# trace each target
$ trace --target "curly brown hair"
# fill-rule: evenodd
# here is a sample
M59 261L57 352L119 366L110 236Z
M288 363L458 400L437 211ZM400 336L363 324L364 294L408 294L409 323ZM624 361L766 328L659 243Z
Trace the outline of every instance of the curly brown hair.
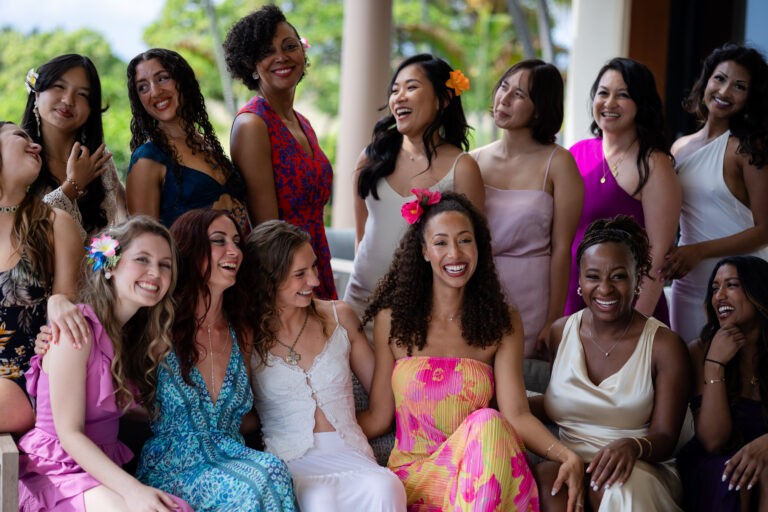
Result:
M233 172L231 162L224 151L209 120L204 99L199 84L189 63L176 51L159 48L153 48L137 55L129 63L127 69L127 86L132 115L130 126L131 130L130 148L132 152L144 143L151 141L173 160L172 171L178 182L182 183L182 175L178 153L170 142L158 123L143 107L135 83L137 65L156 58L176 83L180 102L177 113L182 120L182 125L186 134L185 143L194 153L201 154L212 167L221 169L227 180Z
M250 297L248 285L243 277L250 264L245 254L241 229L230 211L204 208L187 211L175 221L170 229L179 254L179 285L174 296L177 308L173 330L174 350L178 359L182 377L187 384L194 385L190 376L191 369L200 360L200 352L195 341L195 333L202 324L203 318L196 317L198 303L204 303L206 314L211 304L210 291L207 284L211 274L211 243L208 236L208 228L218 218L225 217L233 222L241 241L238 245L243 253L243 260L238 271L234 285L223 292L223 309L226 319L234 331L241 352L246 353L251 349L247 345L248 318Z
M597 219L590 224L578 246L576 255L577 265L580 269L580 262L585 251L592 246L604 243L615 243L622 244L628 247L635 261L636 278L638 283L645 277L650 279L654 278L649 274L652 264L650 253L650 244L645 229L640 226L634 218L626 215L618 215L613 218Z
M473 228L478 254L477 266L465 288L460 320L463 339L471 346L486 347L498 344L504 335L512 332L512 322L493 261L491 246L491 235L485 218L463 194L445 192L437 204L424 206L424 213L420 220L410 226L401 241L387 273L380 281L363 316L363 326L380 311L391 308L391 325L389 341L406 348L408 355L412 355L414 346L420 351L424 348L432 310L433 277L431 265L423 258L424 233L431 219L444 212L458 212L467 217Z
M253 261L252 288L259 297L251 301L252 309L251 319L254 324L254 349L260 358L262 365L266 364L269 351L275 343L276 337L275 325L278 325L279 312L276 303L278 290L289 274L296 251L311 241L309 234L303 230L287 222L279 220L271 220L261 223L252 230L246 242L246 252ZM309 307L309 314L322 321L323 317L317 309L313 299ZM329 335L323 326L324 335Z

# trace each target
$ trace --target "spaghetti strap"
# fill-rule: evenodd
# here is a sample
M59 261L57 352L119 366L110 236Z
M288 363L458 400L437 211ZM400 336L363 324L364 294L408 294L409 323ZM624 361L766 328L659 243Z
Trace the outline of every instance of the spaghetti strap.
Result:
M448 174L452 173L454 172L458 162L464 155L469 155L469 153L465 152L461 152L456 158L454 161L452 166Z
M557 144L550 154L547 163L545 174L542 185L542 190L545 190L548 176L550 170L551 164L552 159L558 148Z
M336 308L336 301L334 300L335 301L331 301L334 318L336 322L337 326L339 323L339 321Z

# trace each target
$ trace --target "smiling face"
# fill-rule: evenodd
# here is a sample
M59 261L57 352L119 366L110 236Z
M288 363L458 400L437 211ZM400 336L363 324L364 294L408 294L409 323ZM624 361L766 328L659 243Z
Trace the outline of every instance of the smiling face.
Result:
M419 64L411 64L400 70L393 83L390 91L389 108L395 118L398 131L404 135L414 138L419 137L435 119L439 106L439 102L432 84Z
M222 215L216 218L210 225L207 231L210 247L210 259L212 265L208 284L209 288L216 288L220 291L226 290L235 284L236 276L242 262L241 240L234 223L226 216Z
M724 61L717 65L706 84L703 100L711 116L722 118L730 117L743 109L748 100L751 78L746 68L732 61Z
M718 269L711 284L712 292L711 303L721 326L734 324L745 330L758 321L756 309L744 292L736 267L730 264L723 264Z
M637 285L636 270L636 263L629 248L624 244L612 242L605 242L588 247L581 256L579 275L579 284L585 304L592 312L594 316L608 322L619 318L631 311L633 306L634 292Z
M304 49L294 29L287 22L280 22L277 26L271 47L264 57L256 65L256 71L260 77L259 84L260 91L267 95L273 91L289 90L295 88L305 71L306 59Z
M7 123L0 127L0 179L3 204L19 202L27 187L33 183L39 174L41 166L41 160L40 156L41 146L33 141L29 135L17 125L11 123ZM6 196L10 196L12 190L18 190L19 200L9 197L6 201Z
M634 130L637 111L637 105L630 96L628 87L619 71L608 68L600 78L593 100L593 116L599 128L605 132L619 133L626 130Z
M529 126L534 112L534 105L529 94L529 84L530 70L524 69L509 76L502 80L494 96L493 115L496 126L501 129L509 129L524 128Z
M317 266L317 259L311 245L307 242L300 246L294 253L287 276L279 286L277 290L276 304L278 308L289 307L306 307L310 305L315 287L319 286Z
M51 127L69 134L73 134L85 124L91 112L89 101L90 85L88 77L84 68L80 66L75 66L66 71L47 89L38 93L36 100L43 130Z
M473 226L469 218L465 215L456 211L446 211L431 217L424 229L424 237L422 249L422 253L432 267L434 285L445 285L455 288L464 287L470 280L477 266L478 258L478 253Z
M163 237L150 233L145 233L135 237L127 247L123 247L120 259L115 268L111 271L117 300L116 310L117 316L123 323L132 317L139 308L153 306L162 300L168 291L172 277L173 259L171 249L167 241Z
M136 66L135 73L134 86L143 107L149 115L161 123L173 122L177 117L177 111L179 110L181 101L176 82L158 59L154 58L149 60L139 62Z

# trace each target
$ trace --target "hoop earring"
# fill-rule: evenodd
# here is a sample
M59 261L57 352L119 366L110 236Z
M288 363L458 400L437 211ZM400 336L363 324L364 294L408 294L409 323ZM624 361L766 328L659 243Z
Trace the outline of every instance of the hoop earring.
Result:
M579 286L578 285L576 292L578 296L582 296L583 295L582 288Z
M33 109L33 113L35 117L37 126L36 129L36 134L38 138L38 140L41 136L41 122L37 101L35 101Z

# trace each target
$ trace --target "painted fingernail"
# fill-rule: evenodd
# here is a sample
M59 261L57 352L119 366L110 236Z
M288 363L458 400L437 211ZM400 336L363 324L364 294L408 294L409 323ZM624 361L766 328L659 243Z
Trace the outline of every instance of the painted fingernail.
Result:
M593 479L590 483L591 488L592 487L595 487L596 485L595 481Z
M736 491L740 491L740 484L736 486L735 489Z
M592 489L593 489L594 492L598 492L599 491L599 487L596 485L594 485Z
M733 484L729 484L728 489L728 491L732 491L734 487Z
M557 493L558 492L554 489L552 489L551 492L551 496L555 496Z
M609 483L608 485L607 483L604 487L604 490L608 490L610 487Z
M723 473L721 478L721 482L725 482L727 478L727 475L724 473Z
M747 485L747 489L748 491L752 489L753 485L752 483L751 483Z

